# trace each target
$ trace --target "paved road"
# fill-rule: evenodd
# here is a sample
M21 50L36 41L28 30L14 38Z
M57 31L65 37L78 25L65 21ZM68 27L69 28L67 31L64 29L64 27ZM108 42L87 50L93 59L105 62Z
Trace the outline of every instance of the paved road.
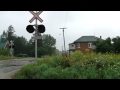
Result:
M14 75L15 72L21 68L21 67L25 65L36 61L35 58L25 58L21 59L17 59L9 60L0 61L0 79L11 79L11 76Z

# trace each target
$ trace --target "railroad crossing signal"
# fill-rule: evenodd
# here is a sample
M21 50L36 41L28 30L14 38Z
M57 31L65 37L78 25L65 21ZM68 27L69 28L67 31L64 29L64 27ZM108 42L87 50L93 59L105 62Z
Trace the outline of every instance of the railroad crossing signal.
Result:
M42 24L43 21L39 16L43 11L36 12L36 13L32 11L29 12L35 16L28 22L32 23L35 19L38 19Z
M35 30L34 25L28 25L26 28L26 29L29 33L33 33L36 29ZM43 25L36 25L38 26L37 31L39 33L44 33L45 31L45 26Z
M28 25L26 28L26 29L29 33L33 33L35 30L35 37L32 38L35 39L35 57L37 60L37 39L41 39L42 37L41 38L41 33L44 33L45 31L45 26L43 25L37 25L37 18L42 24L43 20L38 16L44 11L42 11L37 12L36 10L36 13L32 11L28 11L33 15L33 18L28 22L32 23L35 19L36 20L36 24L34 25ZM37 35L40 33L40 36ZM32 27L35 26L37 28Z

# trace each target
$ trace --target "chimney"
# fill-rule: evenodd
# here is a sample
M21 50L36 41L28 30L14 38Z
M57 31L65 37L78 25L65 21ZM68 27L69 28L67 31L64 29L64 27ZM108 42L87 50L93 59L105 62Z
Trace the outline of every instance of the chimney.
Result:
M102 39L101 35L100 38L101 39Z

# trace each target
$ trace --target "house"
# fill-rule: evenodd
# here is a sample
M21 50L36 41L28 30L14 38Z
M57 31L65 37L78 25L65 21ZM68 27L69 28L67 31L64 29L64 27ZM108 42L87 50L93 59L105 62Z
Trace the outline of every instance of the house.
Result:
M5 48L7 41L7 33L5 33L5 30L2 35L0 37L0 48Z
M99 39L101 39L101 35L100 38L93 36L83 36L81 37L72 43L69 44L69 53L71 53L77 50L79 50L83 52L85 52L85 50L89 49L90 53L91 52L96 49L96 47L93 43Z

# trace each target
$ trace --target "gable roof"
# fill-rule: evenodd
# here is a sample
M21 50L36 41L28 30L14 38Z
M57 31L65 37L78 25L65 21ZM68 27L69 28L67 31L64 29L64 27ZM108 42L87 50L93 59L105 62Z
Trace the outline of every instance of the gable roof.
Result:
M75 41L74 42L74 43L85 42L94 42L98 40L96 39L100 39L100 38L93 36L83 36L81 37Z

